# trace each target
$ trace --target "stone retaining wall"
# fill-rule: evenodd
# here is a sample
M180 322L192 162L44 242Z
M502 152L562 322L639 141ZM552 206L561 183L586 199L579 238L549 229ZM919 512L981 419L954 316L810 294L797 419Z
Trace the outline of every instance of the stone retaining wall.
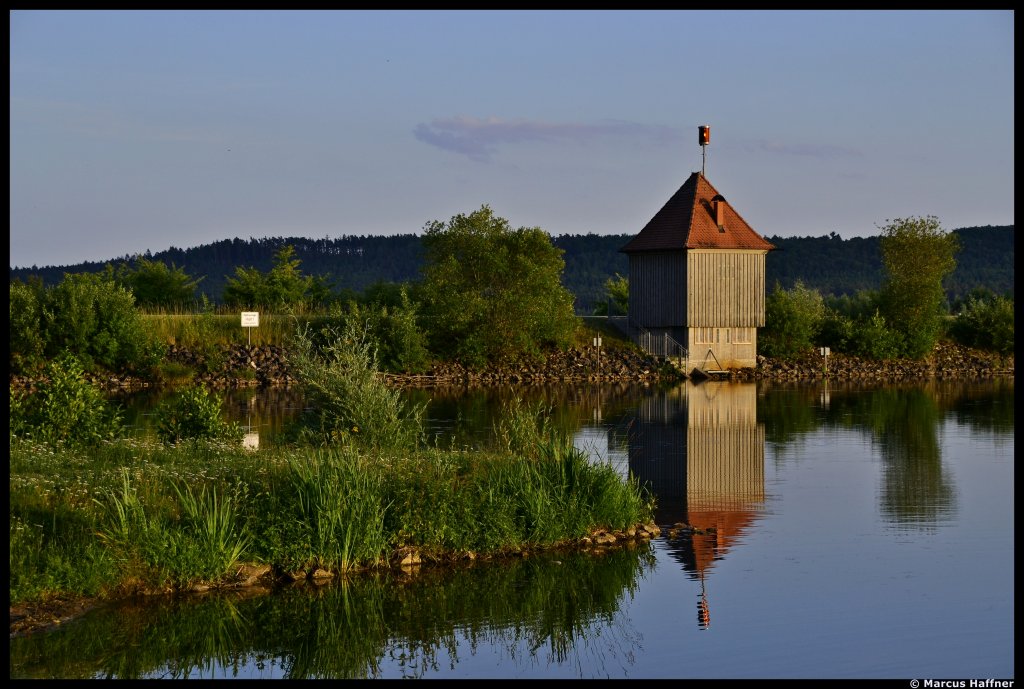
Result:
M391 383L402 386L474 386L598 382L653 382L686 377L670 363L631 348L603 348L599 359L595 350L574 348L551 355L541 363L489 368L481 371L469 370L456 363L441 363L422 375L384 374ZM733 370L715 377L737 380L811 380L827 378L831 380L890 380L1014 377L1014 356L1004 357L943 342L924 360L871 361L836 353L825 360L816 354L793 360L778 360L757 356L757 368ZM253 346L235 345L224 349L218 355L221 365L212 372L196 374L192 382L214 388L288 386L297 383L288 368L285 349L271 345ZM130 377L109 376L92 380L107 390L147 388L158 384ZM198 354L172 346L165 359L199 371L206 368ZM33 388L36 380L11 376L11 388ZM694 378L701 377L699 372L689 371L685 375Z

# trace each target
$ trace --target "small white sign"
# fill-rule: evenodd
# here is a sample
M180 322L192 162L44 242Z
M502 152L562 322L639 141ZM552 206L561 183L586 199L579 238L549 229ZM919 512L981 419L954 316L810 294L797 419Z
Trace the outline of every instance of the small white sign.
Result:
M830 354L830 348L826 347L822 347L821 349L820 347L820 354L825 357L829 356Z
M259 312L241 312L241 327L259 327Z

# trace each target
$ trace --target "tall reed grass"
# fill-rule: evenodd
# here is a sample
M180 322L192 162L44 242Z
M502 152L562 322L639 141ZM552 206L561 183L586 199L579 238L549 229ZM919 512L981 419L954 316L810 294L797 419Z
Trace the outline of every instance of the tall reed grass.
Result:
M241 325L241 312L168 312L148 312L142 315L143 322L160 341L193 350L199 350L212 346L222 347L236 345L262 345L287 346L295 332L297 326L309 324L317 325L328 318L324 315L297 315L285 313L260 313L258 327L244 329Z
M290 482L297 508L293 515L301 524L310 546L308 565L338 571L346 571L360 564L378 564L387 551L388 539L384 529L385 515L388 507L384 479L381 473L368 466L363 458L351 450L317 450L311 456L289 461Z

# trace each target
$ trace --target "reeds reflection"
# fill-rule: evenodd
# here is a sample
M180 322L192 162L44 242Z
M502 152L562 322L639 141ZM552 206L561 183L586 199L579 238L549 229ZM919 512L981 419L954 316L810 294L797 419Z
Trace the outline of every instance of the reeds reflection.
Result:
M265 591L132 601L107 606L53 633L10 639L11 678L274 678L278 679L410 677L416 679L470 660L478 649L498 649L507 662L525 671L561 663L585 667L592 676L622 676L636 660L637 632L620 610L655 563L649 543L610 551L601 556L574 552L511 560L498 565L483 563L451 571L442 568L360 575L321 586L303 585L264 595Z

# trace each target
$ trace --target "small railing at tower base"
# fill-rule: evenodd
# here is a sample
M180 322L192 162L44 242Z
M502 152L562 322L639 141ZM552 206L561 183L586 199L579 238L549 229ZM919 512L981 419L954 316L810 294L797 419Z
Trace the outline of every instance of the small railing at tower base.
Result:
M688 360L688 349L667 333L654 334L641 326L636 326L637 333L635 340L642 349L649 354L671 361L676 364L680 371L685 373Z
M667 333L656 334L629 320L628 316L608 316L608 322L622 332L648 354L671 361L677 365L680 370L685 373L689 361L687 348L673 338Z

